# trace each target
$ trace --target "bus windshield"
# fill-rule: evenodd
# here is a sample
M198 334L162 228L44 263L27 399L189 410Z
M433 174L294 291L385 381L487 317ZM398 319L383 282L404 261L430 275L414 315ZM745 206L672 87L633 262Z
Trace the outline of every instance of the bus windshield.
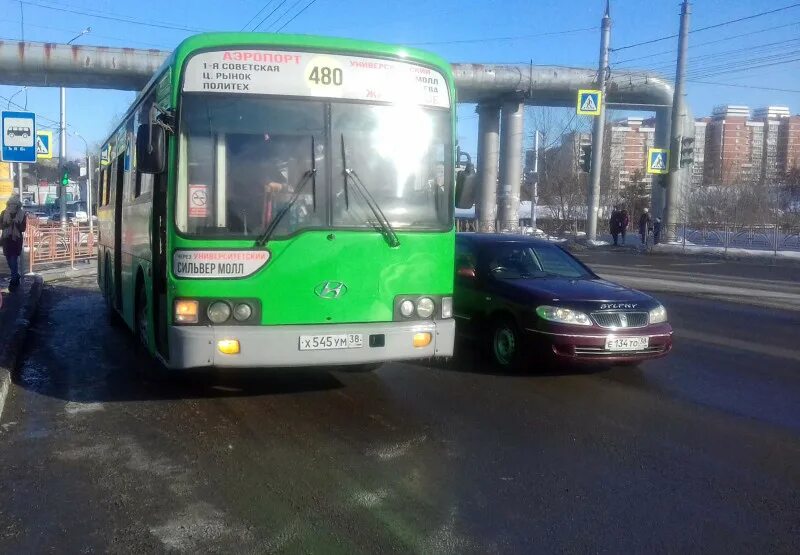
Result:
M305 229L351 228L375 228L375 217L363 198L346 183L344 168L356 173L390 223L397 230L444 230L452 227L452 174L450 117L447 110L410 105L377 105L358 102L277 99L264 96L185 94L181 111L179 178L176 205L176 223L181 232L197 236L258 237L293 196L304 175L313 169L317 171L271 235L282 237Z

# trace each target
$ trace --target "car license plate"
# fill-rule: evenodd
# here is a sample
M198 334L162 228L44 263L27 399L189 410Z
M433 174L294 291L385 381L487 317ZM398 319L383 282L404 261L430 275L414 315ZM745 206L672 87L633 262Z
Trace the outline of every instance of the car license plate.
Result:
M359 348L363 347L363 334L327 334L325 335L301 335L299 339L299 350L322 350L345 349Z
M640 351L648 348L649 342L649 337L608 337L606 340L605 349L608 351Z

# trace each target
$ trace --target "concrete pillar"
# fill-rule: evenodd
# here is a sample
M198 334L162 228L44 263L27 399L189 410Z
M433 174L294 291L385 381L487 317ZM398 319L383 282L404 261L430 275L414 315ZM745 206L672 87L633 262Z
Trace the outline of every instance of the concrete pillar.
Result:
M478 201L476 205L476 210L478 218L478 232L494 232L496 228L497 206L497 183L499 152L500 110L497 104L479 104L476 110L479 116L477 166L479 185Z
M502 124L500 138L500 187L497 195L498 215L497 220L500 231L506 231L517 232L519 227L518 213L522 174L522 153L524 126L523 115L524 103L518 100L504 102L502 108Z
M667 107L656 110L656 120L654 144L654 148L669 148L670 143L671 129L670 121L671 115L671 107ZM667 175L654 175L652 180L651 203L651 213L653 218L659 217L663 220L666 197L666 193ZM675 153L670 153L671 157Z

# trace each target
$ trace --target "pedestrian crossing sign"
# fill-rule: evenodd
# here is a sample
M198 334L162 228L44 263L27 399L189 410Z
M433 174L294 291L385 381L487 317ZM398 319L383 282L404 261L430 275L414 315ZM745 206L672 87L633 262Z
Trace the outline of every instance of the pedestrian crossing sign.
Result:
M669 171L669 149L649 148L648 153L647 174L667 174Z
M598 90L592 90L582 89L578 91L577 104L577 115L587 115L596 116L600 115L600 111L602 98L602 91Z
M53 157L52 147L53 143L52 139L53 135L52 131L36 131L36 140L35 144L36 148L36 155L37 159L52 159Z

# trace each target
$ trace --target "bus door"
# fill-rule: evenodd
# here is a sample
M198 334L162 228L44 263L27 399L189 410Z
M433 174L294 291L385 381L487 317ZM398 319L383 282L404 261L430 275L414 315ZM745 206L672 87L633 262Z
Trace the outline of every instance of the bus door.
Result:
M167 329L168 316L167 303L167 275L166 212L166 192L167 176L164 172L154 175L151 238L152 236L152 253L153 275L152 283L153 315L154 330L156 341L156 347L160 354L166 358L168 357Z
M124 161L125 153L123 152L116 158L114 188L115 192L114 203L114 275L115 297L115 304L119 311L123 312L122 291L122 220L123 216L122 211L125 163Z

